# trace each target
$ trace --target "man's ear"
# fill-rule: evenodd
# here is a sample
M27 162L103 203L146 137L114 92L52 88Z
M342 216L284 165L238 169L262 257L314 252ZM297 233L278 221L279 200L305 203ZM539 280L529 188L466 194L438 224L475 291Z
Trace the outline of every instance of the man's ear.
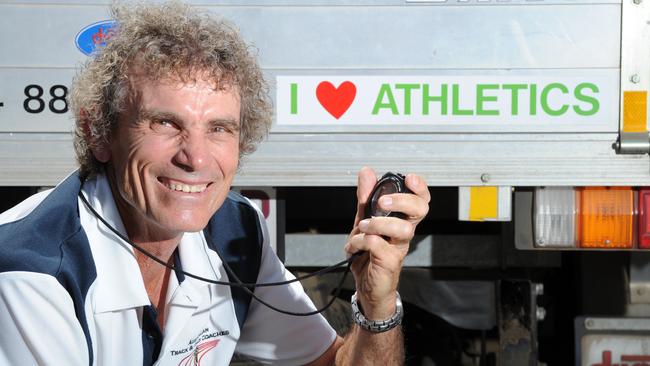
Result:
M80 113L81 126L86 140L88 143L95 159L102 163L106 163L110 160L111 154L108 142L98 137L93 134L90 125L90 119L88 118L88 114L85 110L81 110Z

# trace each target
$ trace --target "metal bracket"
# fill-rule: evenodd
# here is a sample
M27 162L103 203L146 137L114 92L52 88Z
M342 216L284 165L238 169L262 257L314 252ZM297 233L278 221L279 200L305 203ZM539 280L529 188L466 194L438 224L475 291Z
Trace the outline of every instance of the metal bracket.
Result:
M629 275L629 287L630 303L635 304L650 304L650 253L635 252L630 256Z
M612 145L618 154L643 154L650 153L650 141L647 124L648 88L650 84L650 39L650 0L623 0L622 6L620 96L619 131L618 140Z
M498 284L498 317L499 339L499 365L522 365L533 366L538 364L537 323L545 318L545 310L537 305L537 297L543 293L543 286L533 284L527 280L500 280Z
M615 149L618 154L643 154L650 153L650 136L646 133L630 133L620 132L619 137L612 147Z

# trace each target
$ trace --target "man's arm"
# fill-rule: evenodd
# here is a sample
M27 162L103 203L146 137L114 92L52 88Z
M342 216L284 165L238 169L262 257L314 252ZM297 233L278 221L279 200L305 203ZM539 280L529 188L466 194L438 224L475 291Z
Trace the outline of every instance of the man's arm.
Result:
M383 197L378 201L381 209L405 214L405 219L393 217L374 217L370 219L363 219L365 205L376 182L376 176L372 169L364 168L360 172L357 192L358 206L354 226L345 249L349 256L360 251L366 252L355 260L351 266L355 280L358 303L366 319L371 320L385 320L394 315L396 310L397 288L402 265L417 225L427 214L430 197L427 185L422 178L411 174L406 177L406 185L414 194L391 194ZM373 332L362 328L355 324L344 340L339 337L322 356L309 365L338 365L400 365L404 363L404 350L402 330L400 326L381 333Z
M400 365L404 363L404 343L401 325L383 333L371 333L355 325L354 324L350 331L345 338L338 337L325 353L316 360L306 366L352 365L374 364L391 365Z

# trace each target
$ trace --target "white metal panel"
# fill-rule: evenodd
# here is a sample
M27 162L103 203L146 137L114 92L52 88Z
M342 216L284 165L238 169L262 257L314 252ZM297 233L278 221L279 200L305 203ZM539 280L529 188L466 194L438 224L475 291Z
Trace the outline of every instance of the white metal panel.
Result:
M562 136L562 140L546 141L537 136L501 135L484 135L391 136L381 135L314 135L298 140L289 135L272 135L253 156L245 157L234 184L240 186L355 186L357 181L356 174L363 165L373 166L377 171L418 172L433 186L507 185L512 186L555 186L622 185L647 186L650 182L650 171L647 155L616 155L609 145L617 138L615 134L591 136L587 139L580 135ZM66 176L75 166L72 143L68 134L29 134L3 133L0 139L0 185L53 185ZM480 177L485 174L490 176L489 182L483 182Z
M394 0L370 1L302 1L284 0L262 1L232 1L220 1L221 7L207 1L195 2L232 20L240 26L245 37L256 45L264 69L271 82L278 75L554 75L603 75L615 79L619 70L621 1L571 1L447 2L417 4ZM494 133L480 134L452 129L429 131L418 128L394 128L384 126L372 131L333 129L325 132L307 128L296 130L274 128L270 137L254 155L245 159L236 184L243 186L343 186L356 184L356 171L365 164L382 171L420 172L431 185L459 186L481 185L480 175L488 174L491 178L489 185L517 186L528 185L645 185L650 183L650 173L647 157L616 156L610 146L616 139L616 132L581 134L532 133L524 128L508 134L495 128ZM23 106L25 87L33 82L41 85L47 98L52 85L68 85L75 68L86 58L74 45L74 36L88 24L107 19L106 1L97 1L95 5L77 1L0 1L0 103L0 185L52 185L74 168L69 114L60 115L45 111L38 115L25 113Z
M583 4L572 2L561 5L550 5L540 2L524 5L478 6L396 6L403 2L393 1L394 6L361 5L339 6L206 6L210 11L234 22L241 30L244 36L258 48L264 69L285 69L343 68L379 70L396 69L501 69L524 68L610 68L619 66L620 4ZM74 46L74 36L88 24L107 19L107 7L103 5L27 5L0 3L0 43L3 48L0 65L30 67L73 67L85 58Z

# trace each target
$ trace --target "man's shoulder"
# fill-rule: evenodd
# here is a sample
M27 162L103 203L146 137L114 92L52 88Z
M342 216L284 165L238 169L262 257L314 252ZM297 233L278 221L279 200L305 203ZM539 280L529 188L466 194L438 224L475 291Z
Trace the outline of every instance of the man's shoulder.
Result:
M76 197L80 186L80 181L77 175L72 175L53 189L38 193L28 198L16 206L0 215L0 272L15 271L27 271L55 274L59 269L63 255L62 244L79 232L81 228L78 213Z

